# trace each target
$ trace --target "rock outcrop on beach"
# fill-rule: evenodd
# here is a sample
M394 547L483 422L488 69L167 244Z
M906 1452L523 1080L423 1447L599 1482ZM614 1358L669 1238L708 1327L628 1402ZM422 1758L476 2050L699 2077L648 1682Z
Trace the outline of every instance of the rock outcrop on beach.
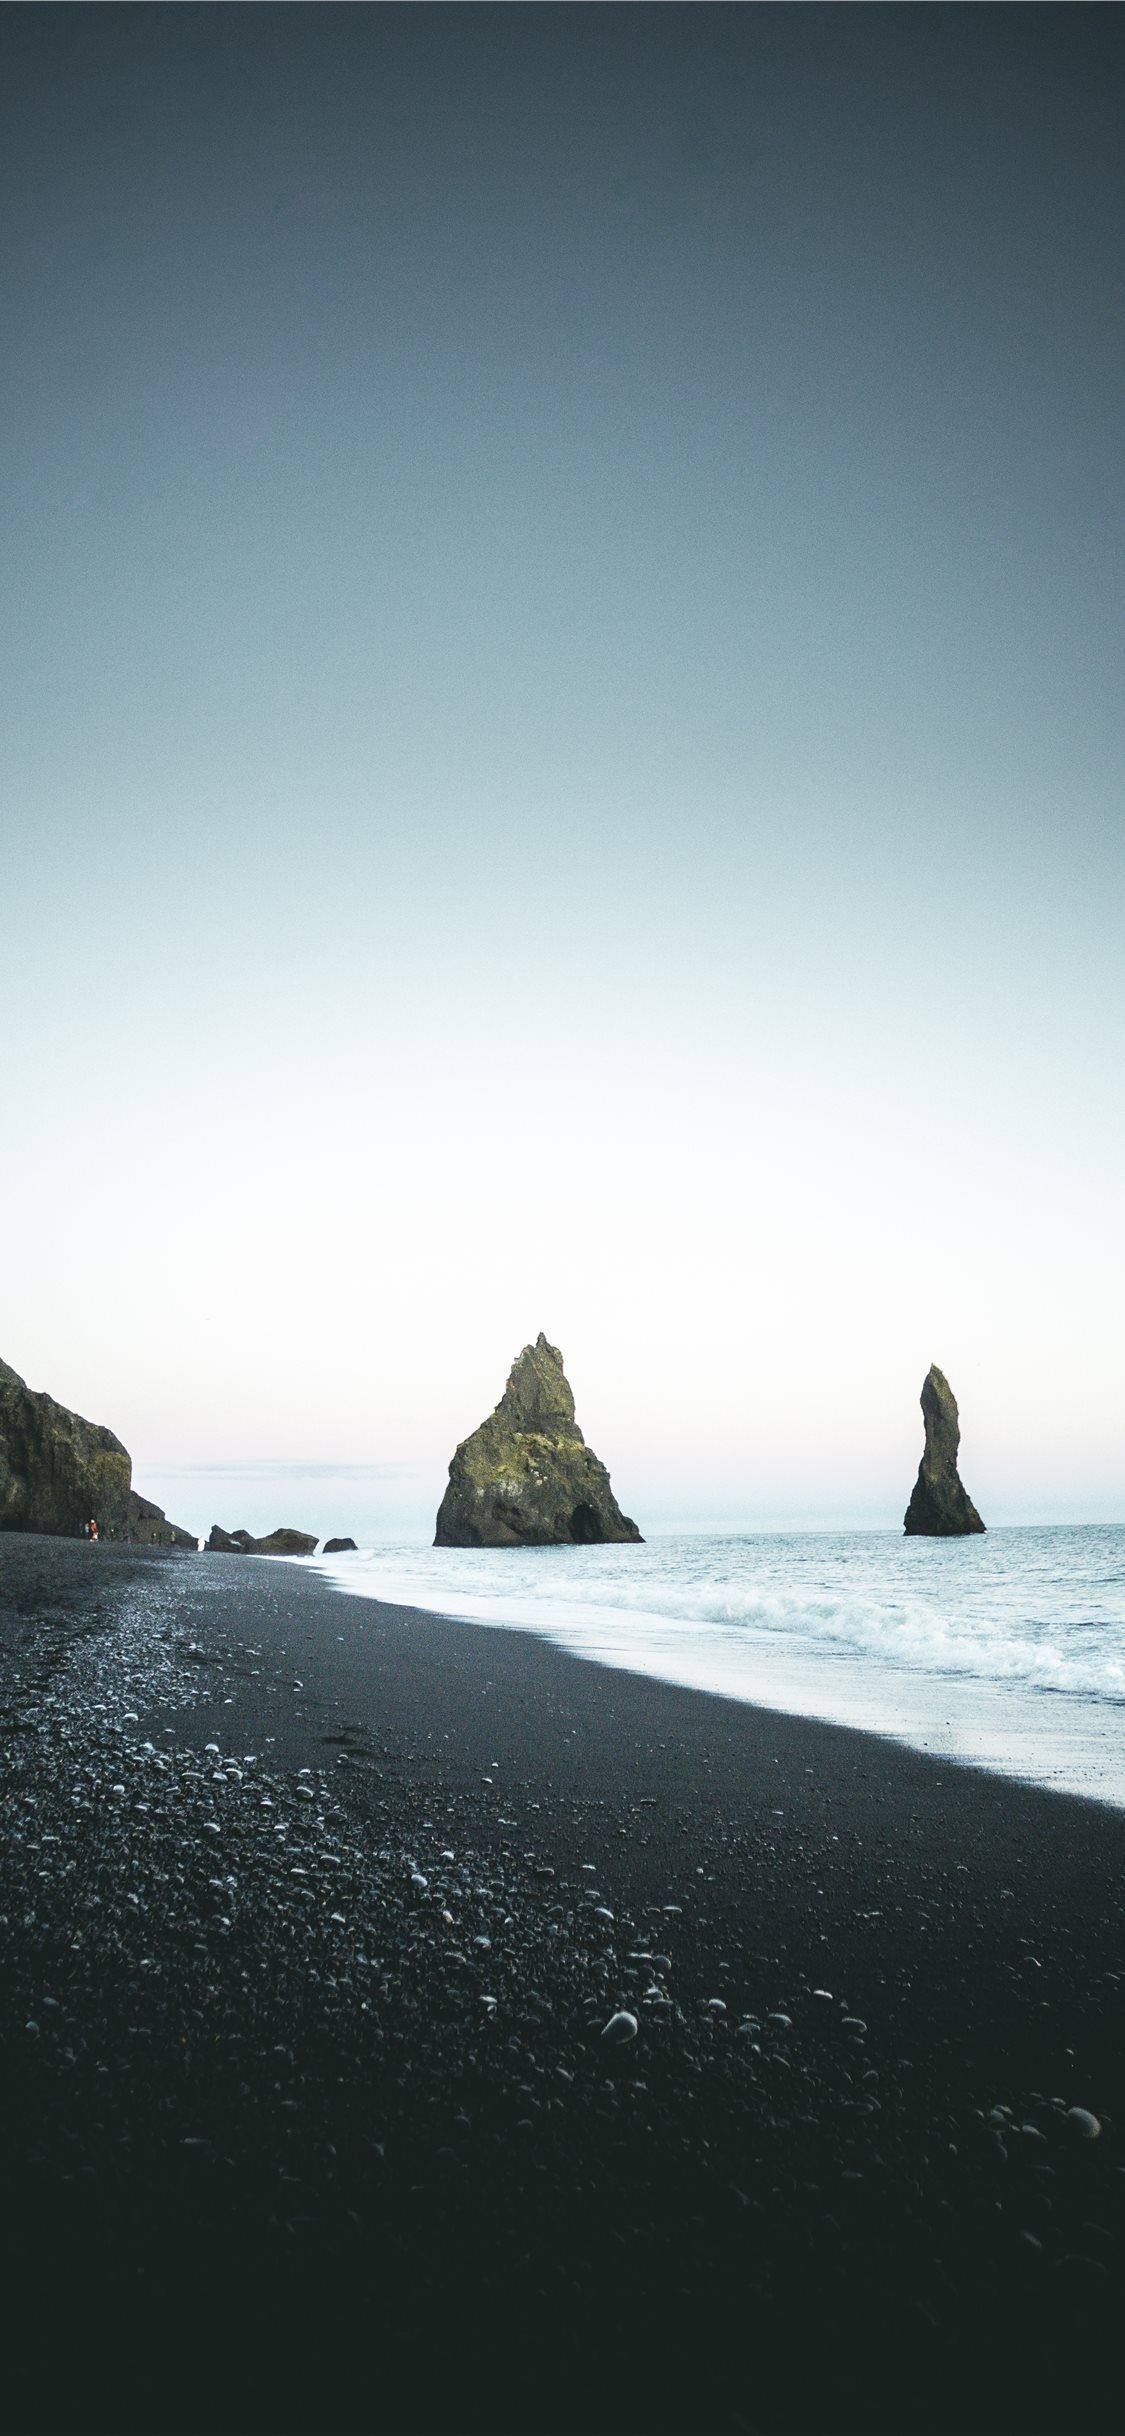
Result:
M960 1437L958 1407L949 1384L936 1364L930 1367L920 1395L925 1427L924 1450L918 1476L903 1522L907 1535L957 1536L983 1532L986 1527L961 1482L957 1466Z
M289 1527L280 1527L265 1537L258 1539L242 1528L229 1533L216 1523L212 1527L205 1544L205 1552L240 1553L273 1556L307 1556L314 1552L318 1543L316 1537Z
M334 1537L325 1541L322 1552L325 1555L346 1552L355 1552L357 1544L352 1537Z
M10 1365L0 1362L0 1529L77 1536L95 1518L101 1537L157 1545L196 1548L196 1537L170 1522L158 1506L132 1489L130 1456L122 1443L108 1428L90 1422L43 1393L32 1391Z
M457 1448L437 1518L435 1546L489 1547L640 1542L642 1534L613 1498L608 1472L583 1439L560 1353L541 1332L534 1345L526 1345L512 1366L503 1397L491 1416Z

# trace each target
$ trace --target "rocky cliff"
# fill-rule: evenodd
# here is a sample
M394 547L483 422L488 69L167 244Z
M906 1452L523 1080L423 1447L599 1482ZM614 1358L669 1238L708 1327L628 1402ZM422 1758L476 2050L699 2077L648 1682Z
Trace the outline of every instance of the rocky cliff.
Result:
M160 1508L131 1489L131 1457L112 1431L86 1420L43 1393L33 1392L10 1366L0 1361L0 1529L77 1536L93 1517L102 1536L119 1540L196 1548L196 1538L168 1521Z
M922 1388L921 1401L925 1429L924 1450L918 1476L904 1520L905 1533L912 1535L955 1536L984 1532L985 1526L962 1484L957 1467L960 1434L957 1402L942 1372L932 1364Z
M493 1413L456 1451L437 1518L435 1546L487 1547L640 1542L640 1530L617 1506L606 1469L587 1446L576 1421L573 1395L565 1376L561 1354L540 1334L534 1346L526 1345L512 1366L503 1397Z
M130 1490L124 1533L110 1536L123 1536L132 1543L174 1546L198 1550L198 1536L172 1523L155 1503Z

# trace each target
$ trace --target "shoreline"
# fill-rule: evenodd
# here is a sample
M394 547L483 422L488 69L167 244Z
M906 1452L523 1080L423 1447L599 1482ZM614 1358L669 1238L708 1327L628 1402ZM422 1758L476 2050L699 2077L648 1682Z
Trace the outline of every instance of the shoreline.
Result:
M388 2430L768 2430L1110 2427L1099 2321L1124 2250L1125 1813L934 1759L882 1738L580 1661L533 1633L497 1632L353 1596L298 1566L0 1539L5 1774L7 1975L4 2125L22 2204L9 2282L31 2312L40 2284L82 2324L81 2373L41 2360L20 2399L27 2430L190 2428L202 2399L150 2389L187 2303L205 2312L224 2388L206 2412L215 2427L293 2428L379 2370ZM293 2312L283 2380L264 2366L263 2329ZM641 2027L619 2050L600 2031L621 2004ZM1100 2117L1101 2138L1083 2140L1068 2107Z
M895 1542L909 1552L903 1566L851 1569L851 1559L810 1566L804 1553L791 1573L774 1538L761 1565L748 1565L743 1540L734 1561L715 1543L715 1572L706 1597L688 1543L678 1543L670 1565L640 1554L640 1574L562 1561L561 1566L508 1552L508 1559L462 1558L449 1565L413 1550L361 1551L336 1561L311 1560L325 1578L352 1593L499 1630L529 1630L575 1656L693 1690L888 1738L943 1762L1125 1808L1125 1743L1122 1739L1119 1676L1096 1633L1088 1638L1071 1630L1074 1584L1065 1558L1031 1571L1029 1609L1020 1621L1019 1581L1001 1568L992 1592L980 1576L978 1539L968 1580L944 1551L918 1572L917 1541ZM1054 1622L1070 1644L1060 1657ZM1096 1607L1100 1583L1085 1585Z

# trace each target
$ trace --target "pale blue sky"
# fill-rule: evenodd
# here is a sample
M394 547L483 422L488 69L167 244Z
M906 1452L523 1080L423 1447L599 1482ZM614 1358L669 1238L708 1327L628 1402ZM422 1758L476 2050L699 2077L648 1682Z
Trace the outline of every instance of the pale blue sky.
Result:
M588 1431L638 1518L895 1521L917 1459L917 1387L936 1357L961 1395L973 1495L999 1518L1125 1516L1120 1410L1122 1182L1122 23L1114 10L631 9L3 10L2 737L6 1194L4 1356L127 1437L141 1482L205 1523L194 1463L386 1466L373 1501L390 1527L432 1515L452 1445L496 1398L513 1351L542 1325L565 1349Z

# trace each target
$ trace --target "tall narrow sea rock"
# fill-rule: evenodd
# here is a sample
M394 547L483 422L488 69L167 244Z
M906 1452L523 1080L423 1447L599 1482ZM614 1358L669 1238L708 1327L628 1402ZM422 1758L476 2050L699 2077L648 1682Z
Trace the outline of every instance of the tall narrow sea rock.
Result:
M32 1391L10 1366L0 1361L0 1530L76 1536L94 1518L103 1537L129 1541L196 1548L196 1538L168 1521L160 1508L132 1489L130 1454L109 1429L89 1422L45 1394Z
M957 1466L960 1435L957 1403L946 1379L937 1366L931 1365L920 1395L925 1428L924 1450L918 1476L903 1522L908 1535L957 1536L983 1532L986 1527L961 1482Z
M608 1472L586 1444L576 1420L573 1395L565 1376L561 1354L541 1332L534 1345L526 1345L513 1364L502 1399L490 1417L456 1449L437 1519L435 1546L489 1547L640 1542L637 1524L622 1513L613 1495Z

